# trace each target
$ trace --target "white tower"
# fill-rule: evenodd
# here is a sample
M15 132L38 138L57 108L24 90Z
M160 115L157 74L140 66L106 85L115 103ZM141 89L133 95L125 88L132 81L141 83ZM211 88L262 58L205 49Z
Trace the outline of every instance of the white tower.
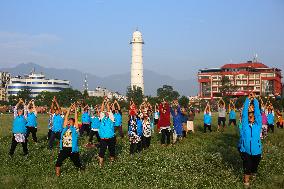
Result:
M142 37L142 33L137 30L133 33L133 35L130 44L132 44L132 54L131 73L131 87L133 88L134 86L139 87L143 88L142 89L143 95L144 93L144 89L143 70L143 61L142 50L144 42Z

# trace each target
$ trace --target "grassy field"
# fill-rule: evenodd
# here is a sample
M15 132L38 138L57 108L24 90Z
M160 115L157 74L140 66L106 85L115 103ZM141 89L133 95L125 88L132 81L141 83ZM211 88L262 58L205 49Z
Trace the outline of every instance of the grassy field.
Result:
M216 116L213 117L213 132L204 134L202 128L202 115L196 116L195 126L196 132L187 136L188 137L175 145L166 147L162 147L159 142L159 135L154 134L152 140L150 149L134 156L129 156L129 146L126 136L123 140L118 137L117 146L117 158L115 162L111 164L107 161L104 168L100 169L96 160L98 150L83 148L87 141L87 137L80 139L80 149L81 159L86 168L84 171L78 172L74 167L70 160L66 160L62 167L62 175L59 179L55 175L55 163L58 150L55 150L54 159L48 149L46 137L47 131L47 116L41 114L38 119L39 123L38 133L39 143L37 144L30 142L28 146L30 152L28 157L23 157L21 144L17 148L14 157L11 159L8 155L11 139L11 129L12 115L0 115L0 188L138 188L221 188L225 189L230 188L243 188L242 181L242 162L236 147L238 139L238 130L232 127L226 129L224 133L220 133L216 132ZM284 130L276 129L275 133L268 136L263 142L263 157L259 167L259 173L257 178L253 183L252 188L284 188ZM126 129L126 119L124 119L124 129Z

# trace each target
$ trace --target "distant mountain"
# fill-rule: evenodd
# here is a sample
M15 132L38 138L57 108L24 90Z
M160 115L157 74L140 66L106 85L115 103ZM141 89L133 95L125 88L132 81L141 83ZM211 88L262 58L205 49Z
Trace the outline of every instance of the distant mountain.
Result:
M20 75L29 74L34 67L37 72L41 72L45 74L47 78L53 78L69 80L73 88L80 90L84 89L83 88L85 73L74 69L67 69L47 68L34 63L23 63L11 68L0 68L1 71L5 71L10 72L13 76ZM197 88L198 84L196 79L181 80L177 80L169 76L159 74L149 70L144 70L145 88L145 94L155 96L157 88L158 88L165 84L170 85L182 95L197 95ZM130 84L130 72L122 74L117 74L105 77L99 77L90 73L87 74L89 89L94 89L98 86L104 87L109 89L113 91L116 91L122 94L125 94L127 86L131 85Z

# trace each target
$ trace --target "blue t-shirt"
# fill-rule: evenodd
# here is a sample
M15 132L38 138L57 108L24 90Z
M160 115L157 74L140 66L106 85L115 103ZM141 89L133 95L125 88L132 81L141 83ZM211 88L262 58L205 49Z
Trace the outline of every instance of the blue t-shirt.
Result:
M12 130L13 134L19 134L17 133L25 134L27 132L26 125L26 120L24 116L22 114L21 116L17 116L14 118Z
M211 124L212 117L211 119L211 113L204 113L204 123L208 125L212 125Z
M114 113L114 117L115 121L114 126L117 126L115 127L120 126L122 125L122 115L119 113Z
M95 129L98 130L100 126L101 123L99 117L97 116L93 116L95 117L91 117L91 129Z
M236 112L233 110L231 110L229 114L229 119L236 119Z
M115 136L114 129L114 122L108 117L104 116L101 121L101 123L99 127L99 134L100 138L105 139L109 139Z
M31 113L28 113L27 117L27 121L26 126L33 127L37 128L35 127L37 127L37 118L34 112L29 112Z
M52 131L55 132L61 132L63 129L63 119L60 114L54 114L53 119L53 124Z

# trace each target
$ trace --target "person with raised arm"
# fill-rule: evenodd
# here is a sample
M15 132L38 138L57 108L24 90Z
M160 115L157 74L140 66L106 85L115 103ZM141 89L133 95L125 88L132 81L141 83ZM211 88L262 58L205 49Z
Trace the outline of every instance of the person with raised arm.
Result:
M230 126L233 122L233 126L236 126L236 114L235 105L232 100L230 100L229 107L229 121L228 126Z
M158 124L162 137L161 135L161 144L164 145L165 145L166 142L168 146L170 143L170 127L171 123L170 118L170 107L168 103L168 102L165 101L165 99L163 99L159 106L159 110L160 116Z
M26 155L28 154L27 141L26 135L27 131L26 124L27 123L26 118L26 112L24 109L24 102L20 97L19 101L14 108L14 118L12 128L12 132L13 136L12 137L12 141L9 153L10 156L13 156L17 145L19 143L23 144L22 145L24 155Z
M85 146L89 147L93 147L93 139L94 135L96 136L97 140L98 143L100 143L99 128L101 123L100 118L100 112L98 106L96 105L94 109L95 112L91 112L92 116L91 117L91 128L88 144ZM98 144L96 145L99 146Z
M36 136L37 130L37 112L36 107L34 101L34 99L33 99L28 103L27 107L28 111L27 116L27 121L26 125L27 129L27 133L26 137L27 139L29 138L29 134L32 133L32 137L34 142L37 142L37 134Z
M64 127L61 134L60 145L60 152L59 152L56 164L56 176L60 176L61 172L61 167L63 162L66 158L70 158L71 160L78 169L82 168L79 151L78 142L79 137L78 116L76 104L72 104L69 108L66 114L64 122ZM69 118L71 110L71 109L74 110L75 114L74 118Z
M110 161L114 161L115 157L115 153L116 139L114 129L114 117L112 111L111 111L109 102L107 98L105 98L101 106L101 111L100 115L101 123L99 129L100 142L99 147L100 147L99 154L99 158L98 156L99 161L99 165L102 169L104 162L105 153L107 149L109 150L110 160ZM106 112L105 109L105 105L106 107Z
M217 131L220 131L220 127L221 128L221 132L223 132L225 127L226 117L226 105L223 99L221 98L218 103L218 126ZM222 122L222 126L221 124Z
M174 131L177 136L177 140L181 140L182 138L183 133L181 132L183 132L182 115L181 108L179 104L178 105L178 100L174 100L172 106L171 104L170 111L172 116L173 122ZM177 141L173 141L174 144Z
M267 129L268 133L271 129L272 133L274 133L274 109L272 105L273 104L269 104L267 109L267 113L266 114L267 116L268 130Z
M212 132L212 128L211 128L212 126L211 125L212 121L212 117L211 110L209 102L208 102L205 108L204 113L204 133L206 133L206 131L207 127L209 131Z
M61 138L61 133L63 129L63 122L64 120L61 114L62 112L60 107L57 101L55 96L54 95L53 102L53 113L54 111L52 118L52 130L51 135L49 141L49 149L52 150L53 148L54 142L56 138L59 142Z
M114 123L115 133L118 129L121 138L123 138L124 137L122 125L122 114L120 106L117 100L116 99L112 105L112 109L114 117L115 122Z
M255 98L255 94L251 93L246 99L244 103L244 107L242 113L242 126L240 130L240 141L239 148L243 162L243 169L244 173L243 180L244 185L247 189L250 185L250 179L256 176L258 166L261 159L262 150L262 146L260 138L260 134L262 126L262 117L260 112L259 101Z
M80 136L83 136L84 132L86 132L88 136L89 136L91 128L91 119L90 117L89 106L87 105L83 107L82 120L82 125L80 129Z
M49 141L51 136L53 124L53 120L54 108L54 98L53 98L51 106L49 111L48 112L49 117L48 120L48 129L47 140Z

